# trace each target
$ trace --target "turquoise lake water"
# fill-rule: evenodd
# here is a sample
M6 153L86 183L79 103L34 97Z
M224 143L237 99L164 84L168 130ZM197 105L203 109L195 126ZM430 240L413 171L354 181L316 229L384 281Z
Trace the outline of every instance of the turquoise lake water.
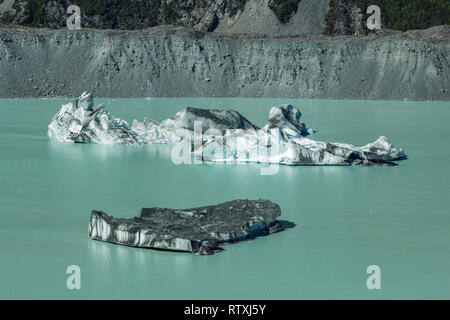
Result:
M50 141L46 135L50 119L68 99L30 99L0 100L0 298L116 299L335 299L450 298L450 147L450 106L448 102L409 102L273 99L99 99L95 103L104 103L112 114L130 121L147 117L162 121L186 106L236 109L256 124L264 126L270 107L289 102L302 111L304 121L318 132L313 139L364 145L385 134L395 145L403 147L410 158L396 167L281 167L274 176L260 176L260 165L251 164L215 165L174 165L170 159L170 146L135 147L62 144ZM225 247L225 251L212 256L206 256L131 248L94 241L88 238L88 224L91 210L100 209L114 216L134 217L142 207L161 207L184 208L215 204L238 198L266 198L278 203L283 211L281 219L294 223L295 227L274 235ZM81 267L81 290L68 290L66 269L70 264ZM366 268L377 264L381 269L381 290L368 290Z

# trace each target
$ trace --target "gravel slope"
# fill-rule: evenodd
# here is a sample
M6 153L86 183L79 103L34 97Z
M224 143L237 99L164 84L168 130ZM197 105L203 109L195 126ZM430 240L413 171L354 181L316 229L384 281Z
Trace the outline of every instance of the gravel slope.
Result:
M274 13L268 6L269 0L248 0L243 12L231 19L222 18L219 25L215 31L223 33L248 33L272 36L294 36L319 35L323 33L325 18L329 3L329 0L302 0L299 4L297 12L288 23L282 24L276 17Z
M405 33L389 32L367 37L333 37L317 36L313 38L270 38L195 32L178 27L158 27L142 31L57 30L0 28L0 97L74 97L86 90L93 92L95 96L112 97L171 97L194 96L243 96L371 99L450 100L450 26L444 26L421 31L412 31Z

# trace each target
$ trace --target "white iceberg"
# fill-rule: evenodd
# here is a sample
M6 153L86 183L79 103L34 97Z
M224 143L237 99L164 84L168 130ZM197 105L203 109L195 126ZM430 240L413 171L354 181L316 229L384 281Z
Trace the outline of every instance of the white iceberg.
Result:
M195 157L204 161L226 163L237 163L242 162L293 165L337 165L341 166L356 165L395 165L394 161L407 159L403 150L394 146L383 136L376 141L363 147L358 147L348 144L329 143L310 139L304 137L298 138L286 128L275 129L252 131L230 131L221 139L213 138L194 150Z
M249 162L275 164L298 165L395 165L394 161L407 159L404 151L390 143L384 135L374 142L361 147L340 143L330 143L306 138L315 132L301 121L301 114L299 110L290 105L283 105L271 108L266 126L260 128L248 120L237 111L229 110L186 108L180 111L172 118L160 122L146 118L141 123L135 119L131 127L126 121L111 116L103 105L93 108L93 96L89 93L84 93L79 99L62 107L49 126L49 136L56 138L59 142L110 144L127 144L132 145L165 143L180 144L200 161L230 163ZM181 162L173 159L176 164Z
M113 145L117 144L129 145L140 144L146 143L130 126L127 122L121 119L113 117L106 109L104 105L100 105L94 109L93 106L93 98L91 94L85 92L82 96L71 103L62 106L61 110L53 117L52 121L48 127L48 133L49 137L54 138L61 142L70 143L89 143Z
M290 129L298 135L303 136L307 136L313 134L314 132L311 128L307 128L305 124L300 121L301 116L301 112L297 109L290 105L284 105L280 106L271 108L269 114L268 123L263 128L264 130L281 128Z
M233 110L203 109L188 107L176 113L173 118L159 122L146 118L141 122L134 120L132 128L137 133L148 143L178 143L188 135L192 141L196 131L204 136L219 135L225 134L226 130L235 129L250 130L259 128L253 124L244 117L238 112Z

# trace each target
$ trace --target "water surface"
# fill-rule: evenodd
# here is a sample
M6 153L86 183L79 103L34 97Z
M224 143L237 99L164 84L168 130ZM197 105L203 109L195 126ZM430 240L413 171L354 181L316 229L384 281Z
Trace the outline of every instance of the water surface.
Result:
M176 165L170 162L170 146L125 147L121 146L69 145L52 142L46 137L47 125L66 99L26 99L0 100L0 298L70 298L205 299L284 299L347 298L370 299L409 298L450 298L450 223L449 176L450 106L443 102L407 102L324 100L214 98L210 99L97 99L95 104L104 103L113 114L130 121L147 117L162 121L186 106L236 109L257 125L264 125L270 107L283 103L290 103L300 108L305 122L318 131L314 139L363 145L385 134L395 144L405 149L410 158L396 167L280 167L277 175L261 177L259 164L213 165ZM154 206L184 208L214 204L238 198L268 198L282 207L282 219L295 223L295 227L269 237L225 247L225 251L214 256L200 257L189 254L131 248L93 241L87 237L91 209L103 210L114 216L134 217L140 208ZM366 267L377 264L382 269L382 290L371 291L366 288ZM82 289L77 291L66 290L66 267L79 264L82 274Z

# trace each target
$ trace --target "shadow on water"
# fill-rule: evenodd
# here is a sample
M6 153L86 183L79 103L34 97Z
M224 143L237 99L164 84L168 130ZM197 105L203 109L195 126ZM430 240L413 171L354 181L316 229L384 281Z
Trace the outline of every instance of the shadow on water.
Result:
M298 225L293 222L285 220L277 220L281 223L282 227L286 230L289 229L294 228Z
M269 231L264 231L258 234L249 237L245 239L229 242L218 243L220 245L216 248L214 248L214 252L217 253L225 251L224 247L228 246L229 245L245 242L253 241L259 238L264 238L272 236L275 234L279 233L283 233L287 231L289 229L296 227L296 224L293 222L285 220L276 220L281 224L282 228L281 229L273 233L267 232Z

